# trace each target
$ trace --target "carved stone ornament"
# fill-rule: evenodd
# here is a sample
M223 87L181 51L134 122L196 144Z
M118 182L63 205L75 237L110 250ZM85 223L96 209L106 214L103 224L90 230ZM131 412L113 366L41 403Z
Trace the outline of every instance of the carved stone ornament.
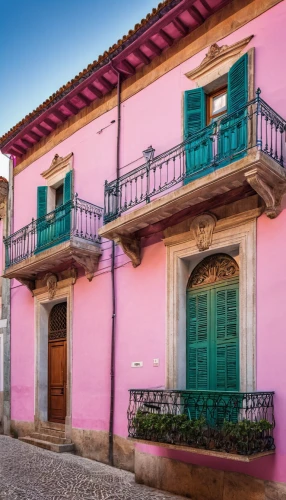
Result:
M231 61L231 65L237 57L238 58L241 52L247 45L253 37L252 35L230 46L226 45L220 46L216 43L212 44L209 49L205 57L199 66L184 75L190 79L195 80L201 77L206 73L210 71L215 67L225 63L229 60Z
M216 254L205 258L196 266L192 272L188 282L187 288L191 288L202 285L212 284L219 281L222 281L239 276L239 267L236 261L230 256L226 254Z
M140 265L141 261L141 251L140 240L136 238L134 238L123 236L119 236L115 238L114 239L115 243L119 245L127 256L131 259L132 264L134 268Z
M200 252L206 250L211 246L212 242L213 233L217 220L215 216L210 214L203 214L198 216L192 221L190 229L196 241L197 246Z
M92 281L94 274L97 270L98 269L98 265L99 255L83 255L73 254L74 259L80 266L84 268L85 274L85 275L89 281Z
M50 300L53 299L56 293L58 279L56 275L52 273L48 273L45 277L46 283L48 290L48 295Z
M278 180L276 185L270 185L256 170L248 172L245 175L247 181L250 185L257 193L263 200L265 204L265 214L271 219L275 218L281 213L282 209L281 204L283 195L286 193L286 183Z
M68 167L71 162L74 153L70 153L70 154L64 157L61 157L57 154L56 153L49 168L43 172L42 173L41 175L46 179L48 179L56 174L61 170L67 167Z

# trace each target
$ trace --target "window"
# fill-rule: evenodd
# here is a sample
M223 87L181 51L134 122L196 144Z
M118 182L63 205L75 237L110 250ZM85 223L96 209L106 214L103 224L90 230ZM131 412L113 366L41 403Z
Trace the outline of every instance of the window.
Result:
M207 96L207 124L209 124L216 120L218 117L223 115L227 113L227 87L225 87Z
M55 191L55 208L57 208L63 204L63 194L64 196L63 189L63 183L62 185L58 187Z

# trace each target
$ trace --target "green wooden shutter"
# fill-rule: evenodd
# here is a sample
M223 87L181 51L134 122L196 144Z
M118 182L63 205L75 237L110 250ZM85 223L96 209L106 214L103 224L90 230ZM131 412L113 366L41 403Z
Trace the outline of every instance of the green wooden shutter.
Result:
M230 69L228 75L228 114L232 113L236 111L247 103L248 99L248 55L246 52Z
M247 111L245 107L248 101L248 54L244 54L230 69L228 75L228 88L227 92L228 98L228 115L221 121L219 145L219 154L220 158L226 158L225 164L238 159L246 154L247 142ZM229 117L232 113L236 113L233 116Z
M67 234L70 233L71 228L72 206L72 189L73 173L74 172L70 171L66 174L64 181L64 204L68 204L65 207L64 225L64 229Z
M72 196L72 171L69 171L66 175L64 181L64 203L66 203L71 200Z
M47 214L47 186L39 186L37 189L37 218L39 218Z
M212 155L212 143L210 139L210 134L209 129L205 130L206 124L206 97L202 87L184 92L184 138L189 140L186 146L186 176L185 183L190 182L194 177L198 177L200 174L199 172L211 163Z
M188 303L187 308L188 312L187 321L187 389L202 390L209 388L209 357L208 353L209 349L208 341L210 324L209 323L210 301L210 293L208 290L199 292L195 291L188 292Z
M216 385L215 389L223 391L235 391L239 390L239 374L238 370L239 360L239 345L238 341L239 337L239 292L238 283L215 290L215 299L216 305L215 309L216 351L216 358L214 380L216 379Z
M47 213L47 186L37 186L37 219L41 219L40 221L37 221L37 247L35 251L41 250L45 246L47 242L49 237L48 230L48 225L45 219L42 219Z

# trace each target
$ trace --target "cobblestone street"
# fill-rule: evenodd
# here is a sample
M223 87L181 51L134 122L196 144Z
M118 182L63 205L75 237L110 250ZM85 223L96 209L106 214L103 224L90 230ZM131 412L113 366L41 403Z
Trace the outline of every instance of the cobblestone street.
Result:
M0 436L0 499L19 500L111 500L115 499L134 500L166 500L183 498L146 487L135 483L133 474L128 472L119 470L94 461L68 454L58 454L35 447L5 436Z

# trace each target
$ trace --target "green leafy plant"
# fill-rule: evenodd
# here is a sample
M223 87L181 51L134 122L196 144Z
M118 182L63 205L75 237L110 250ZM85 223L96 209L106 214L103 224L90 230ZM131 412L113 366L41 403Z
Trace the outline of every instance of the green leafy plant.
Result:
M213 428L204 416L197 419L190 419L187 414L168 414L153 413L146 411L138 410L133 422L134 434L136 438L173 444L180 444L195 447L211 449L224 451L246 455L268 450L274 449L274 441L270 431L273 429L274 425L265 419L258 421L251 421L246 419L239 421L224 421L222 425L218 428Z
M261 419L260 421L252 421L245 419L238 422L232 422L224 421L222 428L222 433L227 446L230 450L230 451L234 449L238 454L251 454L259 451L263 451L269 449L274 449L274 441L269 431L273 430L274 425L265 419Z

